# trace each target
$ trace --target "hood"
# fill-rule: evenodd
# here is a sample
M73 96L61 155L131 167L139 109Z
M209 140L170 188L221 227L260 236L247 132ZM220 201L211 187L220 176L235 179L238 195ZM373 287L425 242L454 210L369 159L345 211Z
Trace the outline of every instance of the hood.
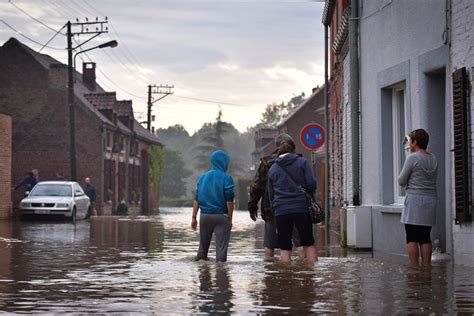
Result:
M276 160L276 162L282 164L280 165L286 166L291 165L298 157L298 155L294 153L288 153L281 156L279 156Z
M69 204L72 200L72 197L68 197L56 196L52 197L42 196L29 196L22 199L22 202L37 203L64 203L68 202Z
M212 153L210 157L210 161L211 163L212 169L215 169L220 170L226 172L228 168L230 158L224 151L218 150Z
M431 175L437 172L438 163L436 158L433 154L429 155L419 154L420 159L418 159L416 163L426 174Z

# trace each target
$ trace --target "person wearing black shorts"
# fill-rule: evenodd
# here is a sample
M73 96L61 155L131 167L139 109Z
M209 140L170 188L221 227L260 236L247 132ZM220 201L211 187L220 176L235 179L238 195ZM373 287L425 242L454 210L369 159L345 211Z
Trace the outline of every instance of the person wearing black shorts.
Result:
M436 189L437 171L437 161L435 156L426 150L429 140L429 135L424 129L418 129L408 133L406 146L412 153L408 155L398 179L400 186L407 188L403 211L402 210L401 221L405 226L406 233L407 251L409 259L409 265L413 267L418 267L419 263L419 256L421 252L423 266L428 268L431 264L431 255L432 249L430 233L432 228L436 223L437 195Z
M316 187L316 182L306 159L295 154L295 145L292 139L288 139L279 145L278 150L278 157L270 168L268 176L268 184L267 188L269 197L275 217L277 229L278 241L280 245L280 260L284 262L291 262L292 238L293 229L296 228L300 238L300 244L303 248L306 258L311 264L318 260L314 241L312 224L308 209L308 201L300 186L304 187L310 194L314 194Z

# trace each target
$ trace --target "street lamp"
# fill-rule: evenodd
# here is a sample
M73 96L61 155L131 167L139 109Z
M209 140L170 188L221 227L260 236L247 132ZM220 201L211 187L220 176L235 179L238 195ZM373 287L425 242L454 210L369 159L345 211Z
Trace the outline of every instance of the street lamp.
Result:
M73 51L83 45L90 40L96 36L91 37L88 41L84 42L77 46L73 48L72 45L72 40L71 23L69 22L67 23L68 45L68 96L69 110L70 130L70 160L71 176L71 180L76 181L77 179L76 153L75 134L75 117L74 94L74 84L75 78L74 74L75 68L75 57L80 54L95 49L100 48L100 49L108 47L114 48L118 45L117 41L113 40L102 44L79 52L75 54L73 59ZM95 35L98 36L99 34Z
M91 48L86 49L76 53L74 56L73 61L73 69L76 70L76 56L83 53L99 48L100 49L110 47L110 48L114 48L118 46L118 42L116 40L112 40L112 41L107 42L96 46ZM80 46L76 47L77 48ZM75 83L75 80L74 81Z

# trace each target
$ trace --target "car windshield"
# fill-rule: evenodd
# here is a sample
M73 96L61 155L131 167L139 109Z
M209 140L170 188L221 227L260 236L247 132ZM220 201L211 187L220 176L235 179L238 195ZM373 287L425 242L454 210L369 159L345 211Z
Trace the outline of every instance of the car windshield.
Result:
M60 184L39 184L35 186L30 194L30 196L72 196L72 192L71 187L70 185Z

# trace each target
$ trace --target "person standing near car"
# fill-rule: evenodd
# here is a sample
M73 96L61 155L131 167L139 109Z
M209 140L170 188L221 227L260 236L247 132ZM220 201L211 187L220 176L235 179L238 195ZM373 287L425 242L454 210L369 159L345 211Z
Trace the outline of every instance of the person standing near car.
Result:
M419 263L419 256L421 251L422 264L424 268L429 268L431 264L431 256L432 248L430 232L432 227L436 224L437 190L437 176L438 166L436 157L431 153L427 151L429 136L427 132L423 129L416 129L409 133L408 138L408 149L412 152L407 157L398 178L399 185L406 188L406 194L403 211L401 217L401 223L405 224L407 249L410 267L418 267Z
M88 218L92 215L92 216L96 216L97 214L95 207L96 203L96 190L95 186L91 184L91 180L90 177L86 177L84 181L85 182L84 189L85 194L89 197L90 201L90 208L89 208L87 213L86 218Z
M31 172L27 172L26 176L21 179L14 187L13 189L16 190L23 188L24 190L24 192L30 192L33 188L38 182L37 178L35 176L33 171L29 171Z

